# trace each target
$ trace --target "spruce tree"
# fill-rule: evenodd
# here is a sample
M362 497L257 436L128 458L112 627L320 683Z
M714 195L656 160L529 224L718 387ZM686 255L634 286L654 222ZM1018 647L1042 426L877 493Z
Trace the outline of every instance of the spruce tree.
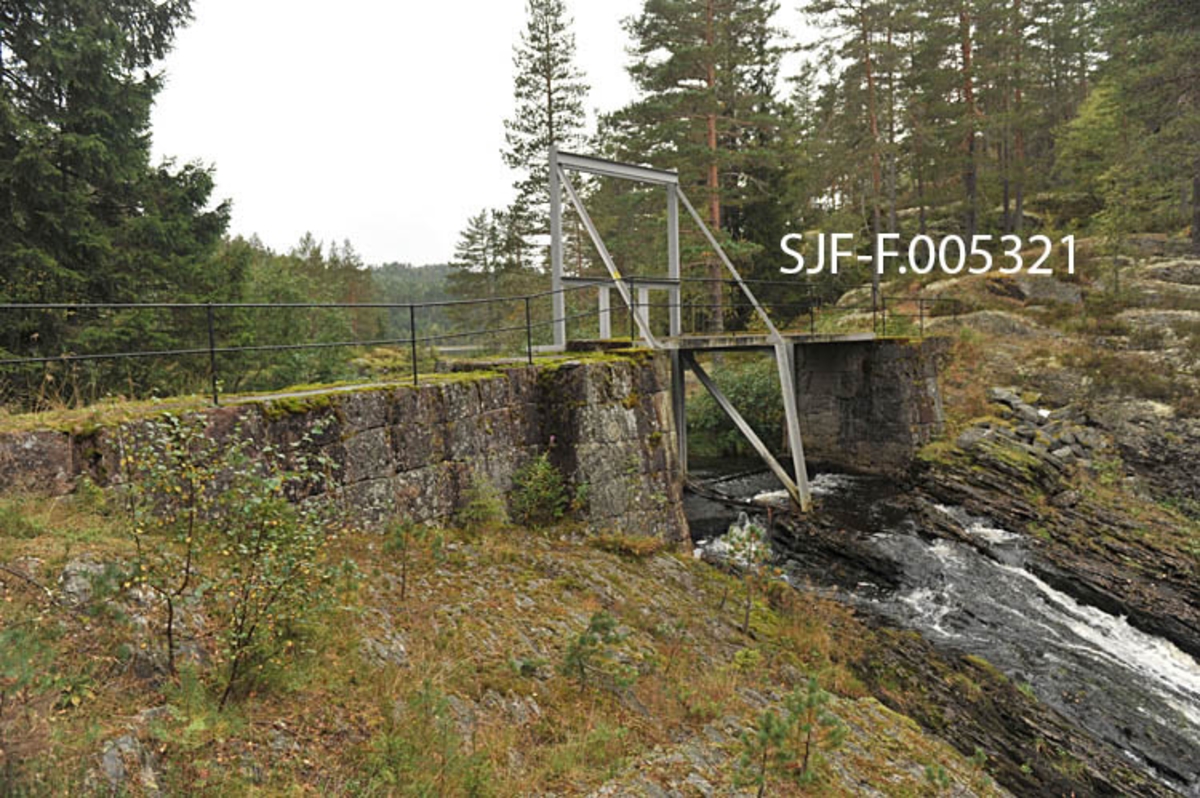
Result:
M514 114L505 122L506 146L502 153L505 164L521 174L514 184L518 195L507 213L511 227L519 239L548 232L548 149L555 144L565 150L578 150L583 144L586 119L584 104L588 89L582 73L575 65L575 39L563 0L527 0L525 29L514 49ZM524 265L525 254L517 241L509 241L509 249Z
M190 19L189 0L0 0L0 300L11 302L101 302L217 300L235 298L240 275L220 267L236 265L213 259L230 217L228 203L208 208L213 186L212 169L198 165L150 164L150 110L163 81L152 69L168 50L178 29ZM88 327L96 313L38 313L11 315L0 330L0 350L20 356L58 355L66 351L115 351L195 345L202 338L203 318L196 315L124 312L118 324ZM162 364L145 360L124 364L120 385L146 384L148 372L163 370ZM101 365L89 372L94 390L113 388L116 369ZM39 366L10 376L18 386L49 378Z
M159 298L219 291L227 281L204 272L204 261L212 254L227 224L229 208L224 204L206 212L213 185L210 170L199 166L150 165L149 111L162 79L150 71L169 48L177 29L191 18L188 0L56 0L0 0L0 296L10 301L104 301Z
M1181 220L1191 228L1192 250L1200 256L1200 2L1196 0L1113 0L1105 4L1111 24L1108 46L1113 57L1108 67L1125 119L1136 126L1138 145L1130 154L1122 182L1127 183L1152 206L1165 207L1176 206L1179 189L1190 190L1190 218Z

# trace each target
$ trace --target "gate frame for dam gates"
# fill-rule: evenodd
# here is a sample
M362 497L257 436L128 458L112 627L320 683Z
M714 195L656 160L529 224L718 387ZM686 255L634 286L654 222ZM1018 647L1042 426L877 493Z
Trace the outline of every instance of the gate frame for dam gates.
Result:
M810 511L811 499L800 427L795 380L795 341L782 335L680 187L677 172L563 152L552 146L549 153L550 239L555 349L567 348L566 283L597 286L601 338L611 338L611 290L615 288L645 346L671 353L671 397L680 466L686 474L687 464L684 369L688 367L773 472L802 512ZM638 297L635 303L633 283L621 275L567 172L575 172L648 184L665 189L667 218L667 274L665 278L637 278ZM683 336L682 331L682 282L679 237L679 212L681 203L765 326L767 335ZM787 435L795 476L794 480L696 360L696 351L766 349L773 350L781 386ZM608 273L608 278L572 276L563 273L563 197L564 189ZM668 298L668 338L656 338L650 326L649 291L666 291Z

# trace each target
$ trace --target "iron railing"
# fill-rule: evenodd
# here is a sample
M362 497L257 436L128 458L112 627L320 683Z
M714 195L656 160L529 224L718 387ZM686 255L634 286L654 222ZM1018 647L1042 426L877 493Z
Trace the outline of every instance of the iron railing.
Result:
M0 314L60 312L69 318L107 313L157 311L203 314L201 323L186 325L201 345L121 349L114 351L79 351L79 345L57 354L38 352L36 342L26 348L33 353L18 357L0 348L0 377L7 381L6 373L29 367L125 360L202 358L206 362L209 391L214 404L219 404L222 384L220 361L228 357L266 353L381 347L407 348L412 384L421 383L420 349L427 346L442 355L458 346L470 351L518 349L530 365L555 323L595 319L608 312L610 322L621 308L570 311L562 319L534 311L557 293L577 297L585 291L614 285L602 279L550 291L514 296L412 303L367 302L255 303L0 303ZM847 331L825 324L846 314L871 312L871 332L888 335L908 332L897 319L915 324L917 334L924 336L927 318L959 313L961 302L947 298L877 296L869 303L837 306L837 294L825 286L774 280L744 280L776 319L788 319L783 332ZM390 316L390 326L407 334L331 340L231 343L224 340L231 327L244 327L220 320L220 314L255 312L301 311L382 312ZM746 332L745 323L752 319L751 304L732 279L695 277L676 280L680 287L697 286L709 289L716 282L729 291L719 304L706 297L669 302L641 302L639 289L651 284L660 289L667 281L657 278L625 277L631 300L627 307L630 342L637 342L636 314L643 313L649 329L653 310L679 308L689 321L682 333L698 333L712 328L715 315L720 311L724 333ZM422 319L459 311L474 319L483 316L489 319L487 326L444 331L436 328L419 335ZM509 320L497 321L494 308L509 309Z

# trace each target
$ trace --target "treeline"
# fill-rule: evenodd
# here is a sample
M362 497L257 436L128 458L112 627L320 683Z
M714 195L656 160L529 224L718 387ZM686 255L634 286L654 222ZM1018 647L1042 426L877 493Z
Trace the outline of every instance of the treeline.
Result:
M459 258L473 274L495 272L493 283L544 267L543 251L530 258L528 244L546 233L544 196L529 189L543 184L548 144L679 170L683 187L745 274L765 278L778 275L780 236L815 229L862 234L855 239L867 247L873 232L987 234L1054 232L1100 236L1115 247L1129 231L1187 234L1200 254L1200 2L1188 0L811 0L797 13L769 0L650 0L624 25L630 39L628 70L638 94L626 107L602 116L590 135L584 129L585 78L573 67L574 41L562 0L528 0L528 28L515 51L515 107L503 156L520 174L512 207L486 215L500 226L489 254L464 245ZM660 269L666 259L663 202L652 191L612 182L585 184L591 214L624 275ZM697 236L684 241L685 272L723 276L720 265ZM603 270L590 247L569 224L568 263L582 270ZM709 327L725 324L727 296L714 286ZM797 51L803 56L797 74L781 75L786 55ZM477 218L462 237L473 240Z
M0 358L56 358L50 362L5 367L1 381L0 404L29 408L88 403L109 394L131 397L177 395L210 390L210 342L218 351L215 364L221 393L271 390L291 385L373 377L392 372L407 374L411 367L409 340L414 321L422 356L430 347L424 340L461 330L452 308L426 307L411 317L405 305L447 302L454 299L448 288L450 265L413 266L395 262L367 269L349 242L325 246L308 234L286 253L275 253L256 239L233 238L220 241L204 259L225 281L215 290L186 294L177 287L164 294L86 300L90 306L6 310ZM134 356L144 352L167 352L162 356ZM91 360L93 353L115 357ZM401 307L362 307L363 303Z
M546 152L552 146L679 170L683 188L746 276L777 277L783 234L816 230L856 233L863 247L872 233L1072 233L1098 236L1115 249L1130 231L1186 234L1200 253L1200 0L811 0L797 11L772 0L648 0L625 24L634 100L588 124L587 78L576 65L570 12L563 0L527 0L525 28L514 50L514 104L501 157L515 174L513 202L467 219L450 268L366 267L349 244L323 247L308 238L283 255L252 241L226 238L230 206L212 203L213 171L204 164L150 163L150 108L162 79L153 70L191 14L189 0L0 0L0 303L417 302L449 298L494 298L546 290L548 214ZM0 331L0 358L207 347L208 318L194 310L6 312ZM406 321L380 310L341 311L217 311L217 345L240 346L407 338ZM662 196L633 184L580 179L578 186L622 274L660 274L667 260ZM169 360L129 358L115 367L5 367L2 400L191 388L204 369ZM344 348L247 353L225 356L220 370L230 390L342 377L352 370ZM717 328L738 320L727 289L714 284L686 293L698 326ZM526 311L520 301L488 306L486 326L511 328L490 343L514 351L527 341L521 329ZM573 271L604 273L576 217L567 214L566 260ZM438 310L422 321L421 336L449 335L478 325L478 311ZM682 243L685 274L725 276L703 240L692 230ZM568 308L577 324L593 330L594 299L579 295ZM547 334L547 302L530 309L540 343ZM771 308L786 323L788 292Z

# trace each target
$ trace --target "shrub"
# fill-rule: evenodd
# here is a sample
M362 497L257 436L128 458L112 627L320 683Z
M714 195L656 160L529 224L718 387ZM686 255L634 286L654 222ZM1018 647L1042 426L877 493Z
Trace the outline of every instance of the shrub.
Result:
M442 540L440 534L425 526L408 519L395 518L391 521L387 528L384 550L389 554L398 555L400 562L400 601L405 600L407 592L407 581L414 553L420 545L428 543L435 558L440 555Z
M139 585L152 591L165 607L164 631L168 672L176 674L176 622L181 602L195 593L201 552L208 529L207 521L215 515L222 492L216 488L226 450L206 433L203 417L165 414L140 426L127 438L119 438L120 464L126 483L125 498L136 554L134 574L127 586ZM246 443L236 441L227 453L234 456Z
M0 506L0 536L15 539L30 539L39 537L44 531L42 526L35 520L29 518L20 507L10 501L1 501Z
M448 698L426 681L407 701L400 712L385 711L385 730L373 741L367 762L372 773L366 792L374 793L427 796L455 795L466 796L484 796L492 793L492 774L487 760L480 752L468 752L455 728Z
M815 677L810 677L805 687L794 691L784 699L784 713L769 709L760 715L753 729L742 735L743 754L739 762L736 781L740 784L758 786L758 797L764 794L767 778L772 773L785 776L799 784L813 783L817 778L818 752L838 747L848 733L845 724L826 707L831 696L819 687Z
M714 374L714 378L731 402L765 442L780 441L784 428L784 411L776 364L773 358L758 356L751 360L732 365ZM705 392L689 402L687 409L688 429L694 433L693 443L697 453L715 455L734 455L748 451L746 441L709 394Z
M520 468L514 476L509 501L512 519L523 526L532 527L545 526L561 520L570 505L571 497L563 473L550 461L548 452L543 452Z
M317 611L337 571L324 560L328 527L317 504L307 500L333 466L323 455L310 453L311 440L307 435L285 447L265 445L254 451L253 441L236 429L225 441L210 437L203 416L180 417L167 414L141 425L131 437L121 441L121 464L127 481L126 496L136 551L135 571L126 586L141 585L162 599L168 668L175 675L179 609L206 590L214 618L220 626L220 707L257 678L265 665L292 651L296 638Z
M58 693L48 676L53 658L51 652L35 634L26 629L18 627L0 631L0 794L24 795L25 764L44 753L50 742L50 719Z
M495 525L503 524L506 520L506 513L503 500L498 490L484 477L475 475L470 486L465 493L463 505L456 515L458 525L471 533Z
M576 680L582 686L587 686L593 677L599 677L608 687L619 690L629 687L636 677L631 668L617 664L612 657L612 648L624 641L625 635L617 631L618 621L610 614L600 609L592 615L586 628L569 643L559 668L560 674Z

